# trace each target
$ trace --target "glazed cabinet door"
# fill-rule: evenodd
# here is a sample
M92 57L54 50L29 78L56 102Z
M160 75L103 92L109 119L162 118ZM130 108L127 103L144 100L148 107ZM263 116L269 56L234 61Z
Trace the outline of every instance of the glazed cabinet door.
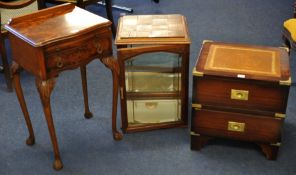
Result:
M123 131L128 132L148 130L187 124L187 109L182 106L187 105L188 95L188 56L187 52L183 52L188 48L182 45L173 45L169 46L146 46L142 46L118 49L118 57L120 69L121 101Z

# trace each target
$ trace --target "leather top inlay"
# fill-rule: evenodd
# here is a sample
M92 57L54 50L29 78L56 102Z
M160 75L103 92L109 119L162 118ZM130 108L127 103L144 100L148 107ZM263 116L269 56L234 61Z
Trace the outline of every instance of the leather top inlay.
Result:
M118 33L120 38L145 38L162 37L166 38L173 37L180 37L184 38L186 34L186 30L184 26L185 26L183 18L181 15L136 15L132 16L123 16L122 19L120 30Z
M240 74L262 75L266 76L277 77L281 77L280 68L280 59L278 53L274 50L269 50L257 48L251 48L236 46L214 45L214 44L210 46L208 57L204 69L206 70L224 72L230 72Z

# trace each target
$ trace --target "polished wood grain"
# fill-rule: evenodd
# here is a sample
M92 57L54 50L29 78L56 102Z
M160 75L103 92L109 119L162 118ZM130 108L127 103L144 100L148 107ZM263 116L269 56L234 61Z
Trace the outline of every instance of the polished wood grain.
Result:
M193 74L192 105L191 132L191 149L195 150L199 150L206 144L209 139L218 137L252 142L257 143L265 154L268 159L276 159L278 150L281 140L281 132L288 101L290 85L291 81L289 65L289 58L287 50L280 48L242 44L238 44L209 41L204 41L194 69ZM247 98L237 99L232 97L233 90L247 93ZM234 129L230 128L234 122ZM281 114L279 118L278 114Z
M20 82L19 70L23 69L33 74L36 78L36 84L42 104L54 152L54 169L58 170L62 169L63 165L60 154L51 111L50 97L55 85L58 75L64 71L72 69L80 68L85 109L84 114L85 118L90 118L93 116L89 108L87 86L87 82L86 65L91 61L98 58L112 72L113 78L112 121L112 129L114 140L121 140L122 134L117 131L116 121L117 107L118 79L119 69L117 61L112 55L112 34L109 21L101 17L92 14L71 4L66 4L39 11L40 12L12 19L10 23L4 27L9 31L9 37L11 44L13 59L12 73L17 96L24 115L29 133L29 137L26 144L33 145L35 140L33 129L27 109ZM86 16L87 20L77 20L80 15ZM55 30L50 29L55 28Z
M17 18L12 19L9 24L5 28L10 32L20 37L24 40L30 44L35 47L39 47L51 44L56 42L62 40L79 36L91 31L101 28L110 27L111 22L104 18L77 7L68 3L67 5L63 5L54 7L49 9L45 9L28 15ZM55 30L44 30L50 28L50 26L55 26ZM85 18L80 18L82 16Z

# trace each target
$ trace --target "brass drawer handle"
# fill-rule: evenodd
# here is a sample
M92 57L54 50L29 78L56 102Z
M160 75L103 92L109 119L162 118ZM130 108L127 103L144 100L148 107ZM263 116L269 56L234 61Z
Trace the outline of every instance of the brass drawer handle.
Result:
M250 91L244 90L231 89L231 97L229 98L236 100L246 100L247 102L248 98L249 92Z
M97 53L101 55L103 52L102 46L101 45L98 41L95 45L96 49L97 49Z
M228 128L226 128L230 131L240 132L244 132L245 128L245 123L234 122L232 121L228 121Z
M58 68L62 68L64 64L63 63L62 59L59 55L56 60L56 65Z

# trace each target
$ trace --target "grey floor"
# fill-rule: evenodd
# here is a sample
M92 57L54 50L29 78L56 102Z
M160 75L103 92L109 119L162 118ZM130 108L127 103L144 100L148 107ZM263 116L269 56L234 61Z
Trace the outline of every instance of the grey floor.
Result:
M6 92L3 76L0 76L0 175L19 175L26 174L35 175L68 174L79 175L100 174L129 175L133 174L154 175L176 174L231 175L292 175L296 174L296 111L295 102L296 90L294 86L291 88L287 111L287 117L283 125L282 138L282 144L276 161L270 161L266 160L259 148L255 144L224 140L214 140L199 152L190 150L189 128L166 129L125 135L122 141L114 141L111 132L111 73L97 60L88 65L88 76L90 104L94 117L86 121L83 116L83 103L80 76L79 70L67 71L60 75L52 95L51 101L57 135L64 167L61 171L57 172L52 169L53 157L52 147L33 77L24 71L21 77L26 101L31 117L36 136L36 144L30 147L25 144L25 140L28 134L20 107L15 94ZM134 9L134 14L183 14L187 19L192 40L190 56L190 73L193 67L202 42L205 39L220 41L272 46L282 46L281 34L283 21L291 17L293 0L160 0L159 4L153 3L149 0L114 0L114 4L127 6ZM296 54L292 51L291 60L291 73L294 82L295 63ZM106 16L103 8L92 6L89 10L102 16ZM123 11L114 10L115 21ZM189 96L191 101L191 90L192 82L190 77ZM120 118L120 107L117 117Z

